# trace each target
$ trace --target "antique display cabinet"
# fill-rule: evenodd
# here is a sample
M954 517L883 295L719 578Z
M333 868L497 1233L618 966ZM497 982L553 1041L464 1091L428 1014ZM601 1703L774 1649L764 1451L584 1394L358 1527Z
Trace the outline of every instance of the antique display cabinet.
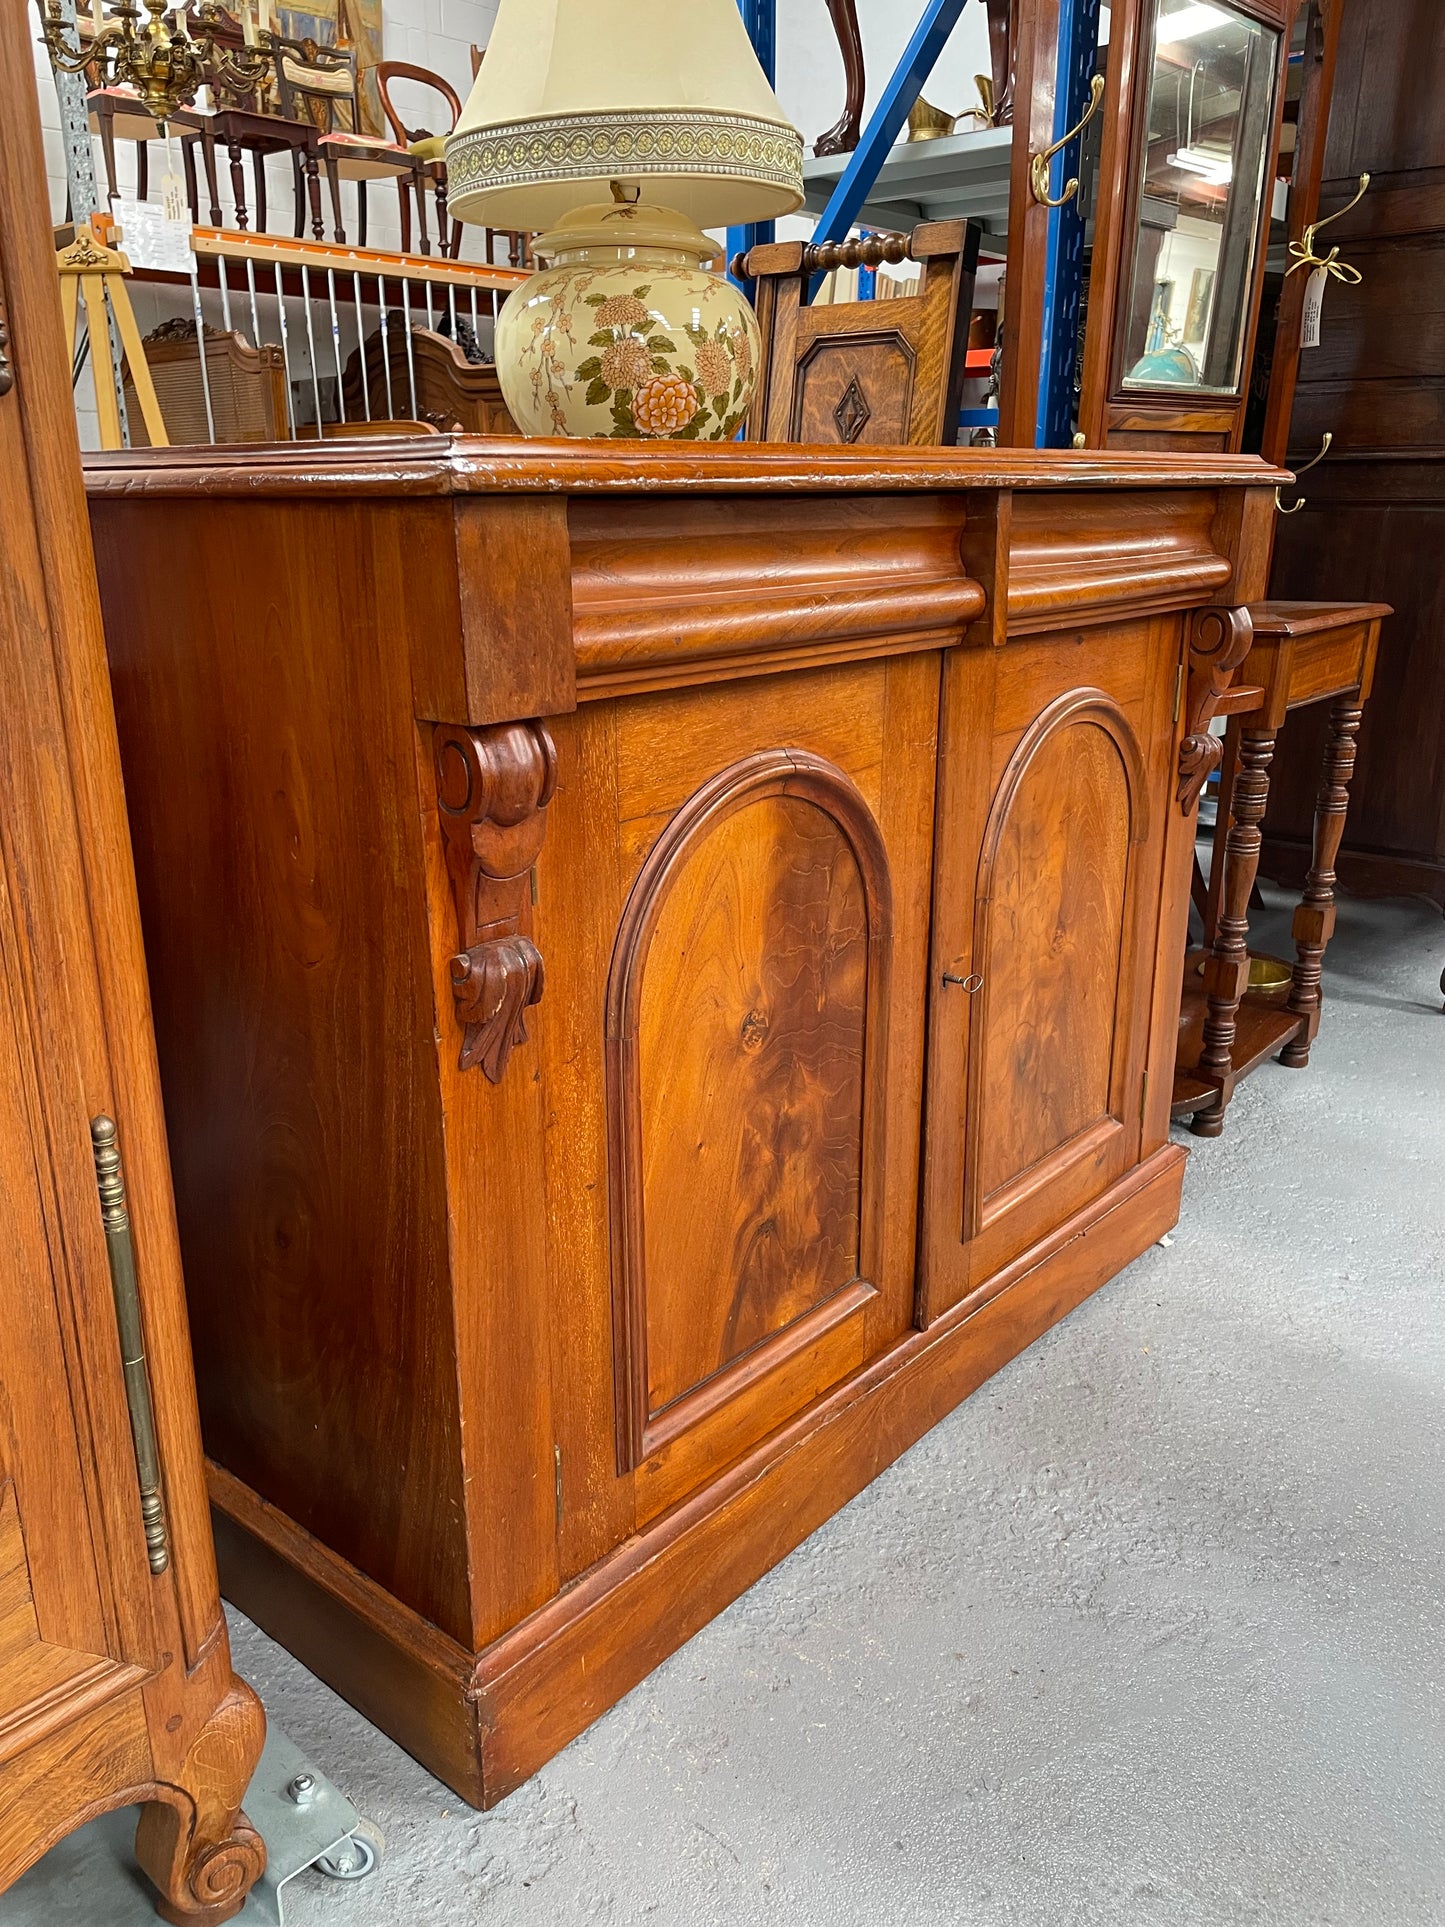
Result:
M1217 749L1205 720L1250 636L1238 606L1261 592L1276 473L1254 458L524 443L431 441L96 457L90 495L140 873L222 1567L229 1595L468 1799L489 1804L516 1785L998 1367L1175 1222L1183 1158L1167 1131L1196 795Z

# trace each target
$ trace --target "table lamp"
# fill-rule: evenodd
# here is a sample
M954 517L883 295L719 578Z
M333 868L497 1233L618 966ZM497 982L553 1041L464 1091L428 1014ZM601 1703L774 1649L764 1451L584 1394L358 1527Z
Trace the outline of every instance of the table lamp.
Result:
M701 229L771 219L801 205L802 139L782 113L756 58L734 0L679 0L658 7L641 0L503 0L481 69L447 148L450 212L462 220L537 233L533 253L547 265L511 294L497 320L494 349L500 385L512 416L525 434L718 440L734 435L751 399L759 357L758 325L741 291L701 266L718 251Z

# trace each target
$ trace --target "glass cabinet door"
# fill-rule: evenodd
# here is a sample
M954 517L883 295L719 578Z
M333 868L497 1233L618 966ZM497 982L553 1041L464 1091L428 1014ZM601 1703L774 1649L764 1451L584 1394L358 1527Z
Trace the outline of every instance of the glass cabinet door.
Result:
M1132 268L1123 320L1122 384L1125 391L1230 396L1239 393L1249 300L1270 163L1280 34L1221 0L1154 0L1149 93L1138 176Z

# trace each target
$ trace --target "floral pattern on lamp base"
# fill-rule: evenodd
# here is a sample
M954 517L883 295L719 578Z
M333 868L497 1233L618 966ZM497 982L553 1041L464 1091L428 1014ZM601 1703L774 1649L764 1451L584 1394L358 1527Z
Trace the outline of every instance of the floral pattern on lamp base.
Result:
M627 259L592 262L574 258L542 270L509 297L496 323L496 358L503 395L524 435L724 441L735 436L751 401L761 349L757 323L743 296L732 284L695 266L679 263L675 254L638 248Z

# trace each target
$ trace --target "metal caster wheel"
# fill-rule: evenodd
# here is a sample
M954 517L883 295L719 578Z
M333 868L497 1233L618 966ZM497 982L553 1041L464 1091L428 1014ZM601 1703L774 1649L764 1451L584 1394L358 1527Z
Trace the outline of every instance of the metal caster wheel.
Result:
M362 1879L373 1873L379 1863L384 1842L380 1830L363 1820L355 1830L330 1851L317 1859L314 1864L319 1871L331 1879L348 1881Z

